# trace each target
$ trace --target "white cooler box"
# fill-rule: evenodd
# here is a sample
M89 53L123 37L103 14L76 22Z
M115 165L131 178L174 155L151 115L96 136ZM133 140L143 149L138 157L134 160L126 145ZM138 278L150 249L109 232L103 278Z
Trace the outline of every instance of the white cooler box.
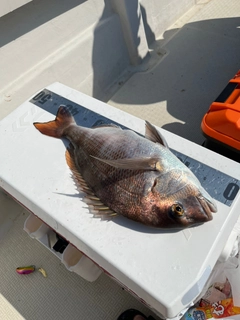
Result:
M89 127L103 123L117 123L144 135L145 128L144 121L58 83L54 83L35 95L0 122L0 186L33 214L25 224L25 230L53 251L54 241L65 241L65 248L57 254L67 268L78 273L90 281L95 280L103 270L131 292L159 315L165 318L180 317L182 312L188 308L201 292L218 258L225 260L229 256L238 233L233 233L230 239L229 246L225 246L240 213L240 165L213 152L164 130L160 129L174 153L195 173L204 187L217 202L218 210L212 221L199 226L179 231L160 230L148 227L119 216L110 220L103 220L92 216L79 196L65 160L66 141L41 135L32 124L37 121L43 122L54 119L60 104L67 105L71 110L78 124ZM93 271L86 274L86 268Z

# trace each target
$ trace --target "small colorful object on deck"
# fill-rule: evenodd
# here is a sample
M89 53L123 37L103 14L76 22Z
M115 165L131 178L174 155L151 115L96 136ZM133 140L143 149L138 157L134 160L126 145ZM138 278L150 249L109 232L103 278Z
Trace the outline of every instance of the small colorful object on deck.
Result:
M33 265L29 265L31 266L20 267L16 268L16 272L19 274L25 274L23 275L33 273L35 270L35 266Z
M47 278L47 274L45 270L43 268L39 268L38 271L46 278Z

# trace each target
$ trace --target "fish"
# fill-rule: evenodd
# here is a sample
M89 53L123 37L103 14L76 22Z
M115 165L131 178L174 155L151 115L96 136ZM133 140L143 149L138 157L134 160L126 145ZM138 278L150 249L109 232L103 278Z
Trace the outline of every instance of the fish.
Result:
M184 228L210 221L213 217L212 213L217 212L217 206L213 199L201 185L199 181L189 168L180 161L171 151L163 135L149 122L145 121L145 137L129 129L124 129L114 124L107 124L89 128L77 125L68 107L61 105L58 110L55 120L47 122L33 122L34 125L42 134L56 138L67 138L70 143L66 150L66 161L72 172L73 178L79 187L85 194L84 200L96 215L105 216L120 215L148 226L159 228Z

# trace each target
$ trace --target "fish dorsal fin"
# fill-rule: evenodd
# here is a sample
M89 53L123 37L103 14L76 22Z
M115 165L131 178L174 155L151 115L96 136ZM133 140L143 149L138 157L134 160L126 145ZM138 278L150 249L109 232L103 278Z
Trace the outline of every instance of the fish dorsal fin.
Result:
M168 148L168 145L164 137L163 136L150 122L146 121L145 122L145 137L151 141L157 143L162 144L164 146Z
M88 203L90 214L91 212L94 216L95 217L111 216L116 216L117 214L112 210L108 207L104 205L98 197L94 195L93 191L89 188L81 174L78 172L74 159L72 146L70 144L70 146L66 151L65 155L67 163L72 172L75 181L80 190L85 193L85 196L83 200L87 205Z
M160 171L161 167L160 165L160 161L158 157L150 157L134 158L130 158L118 159L114 160L102 159L92 156L90 156L97 160L102 162L119 169L138 170L143 170Z

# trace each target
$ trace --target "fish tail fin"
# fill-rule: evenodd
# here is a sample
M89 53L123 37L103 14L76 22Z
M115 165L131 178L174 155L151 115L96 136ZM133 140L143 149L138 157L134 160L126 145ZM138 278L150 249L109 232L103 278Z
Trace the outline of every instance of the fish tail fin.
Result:
M55 120L43 123L36 122L32 124L43 134L57 138L61 138L64 134L65 129L71 125L71 124L75 124L75 121L69 110L66 106L60 106L57 113Z

